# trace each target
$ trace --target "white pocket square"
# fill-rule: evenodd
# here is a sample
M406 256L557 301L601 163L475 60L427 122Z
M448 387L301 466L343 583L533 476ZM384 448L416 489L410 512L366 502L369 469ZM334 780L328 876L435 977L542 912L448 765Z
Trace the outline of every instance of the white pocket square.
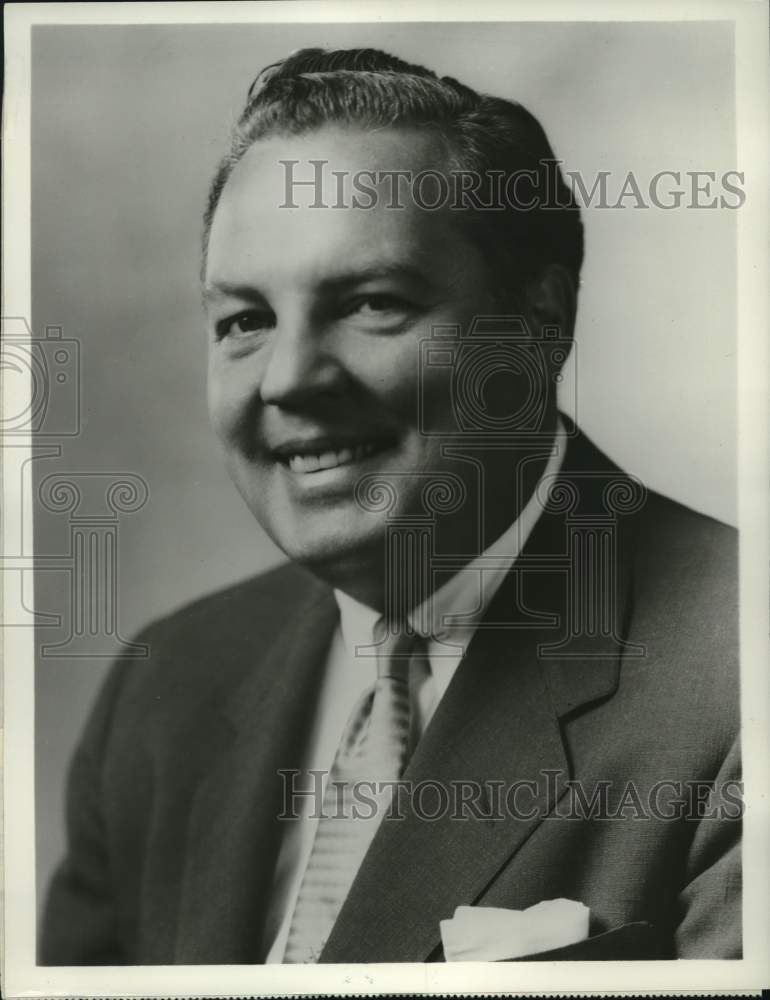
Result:
M446 961L498 961L514 959L566 946L586 939L588 935L590 910L583 903L566 899L554 899L543 901L524 910L515 910L491 907L458 906L452 918L440 922L443 949Z

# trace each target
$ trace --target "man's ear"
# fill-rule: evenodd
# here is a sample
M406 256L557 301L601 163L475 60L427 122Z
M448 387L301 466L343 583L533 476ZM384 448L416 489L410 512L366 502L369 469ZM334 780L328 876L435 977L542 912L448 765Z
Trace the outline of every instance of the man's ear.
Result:
M527 298L534 328L531 332L536 337L540 337L544 327L559 327L560 338L571 339L574 330L577 302L576 289L571 275L564 266L556 264L547 265L539 277L527 287Z

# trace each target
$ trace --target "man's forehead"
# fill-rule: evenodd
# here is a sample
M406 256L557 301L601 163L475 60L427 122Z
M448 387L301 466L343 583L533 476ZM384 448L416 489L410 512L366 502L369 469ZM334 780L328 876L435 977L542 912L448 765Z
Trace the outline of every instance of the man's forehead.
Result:
M416 163L421 170L428 161L436 163L435 141L430 136L404 135L401 130L389 129L374 133L328 127L309 134L259 140L243 157L228 180L214 216L208 249L209 284L245 280L255 269L277 275L291 271L311 278L313 271L332 282L337 271L421 272L426 277L435 272L449 245L461 240L449 208L426 212L405 196L399 208L391 203L392 188L380 188L376 199L351 200L355 191L349 180L356 171L406 170L405 163ZM345 173L344 197L340 197L341 188L333 170Z
M326 209L343 216L350 209L382 218L382 211L401 212L415 206L412 194L412 180L424 173L447 175L450 160L444 142L431 129L421 133L415 129L389 127L376 130L330 125L303 134L270 136L256 141L233 168L221 194L215 216L276 211L284 215L301 211L319 212Z

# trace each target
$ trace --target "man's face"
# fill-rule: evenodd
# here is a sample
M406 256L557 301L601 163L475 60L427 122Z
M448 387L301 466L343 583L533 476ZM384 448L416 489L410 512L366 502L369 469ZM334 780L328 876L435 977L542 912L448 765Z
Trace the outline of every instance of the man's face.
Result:
M224 446L231 476L254 516L290 558L318 568L363 559L382 546L388 512L362 509L353 490L363 475L379 473L396 487L397 501L390 514L424 513L421 497L428 477L459 465L441 455L441 445L457 435L446 368L420 370L420 344L436 324L466 327L475 315L494 311L481 252L464 239L449 208L426 212L405 195L402 209L389 208L385 190L373 208L312 208L314 189L294 187L293 200L300 208L280 207L286 203L286 160L296 160L295 180L312 178L311 159L328 159L327 184L332 172L443 169L444 156L437 140L415 132L388 128L372 133L329 126L310 134L259 140L236 166L225 187L211 228L205 281L210 350L209 399L212 422ZM329 207L337 198L333 184L323 190ZM422 420L418 421L418 383L422 379Z

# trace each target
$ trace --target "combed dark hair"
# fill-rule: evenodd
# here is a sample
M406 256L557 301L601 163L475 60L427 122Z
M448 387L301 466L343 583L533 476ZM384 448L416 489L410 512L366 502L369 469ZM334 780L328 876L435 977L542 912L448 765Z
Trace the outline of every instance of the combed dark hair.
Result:
M539 202L536 208L511 207L489 210L468 207L458 210L468 235L485 256L495 285L502 289L514 282L520 287L539 275L547 264L561 264L568 270L577 289L583 254L583 229L578 206L566 185L547 138L538 120L517 102L479 94L450 77L439 77L431 71L375 49L327 50L305 48L262 70L248 91L247 102L233 130L230 149L218 167L211 186L204 221L204 261L212 220L224 186L235 166L255 141L269 136L308 133L331 122L377 129L388 126L412 126L432 130L444 140L450 169L475 173L491 186L494 178L529 170ZM546 196L550 207L541 205Z

